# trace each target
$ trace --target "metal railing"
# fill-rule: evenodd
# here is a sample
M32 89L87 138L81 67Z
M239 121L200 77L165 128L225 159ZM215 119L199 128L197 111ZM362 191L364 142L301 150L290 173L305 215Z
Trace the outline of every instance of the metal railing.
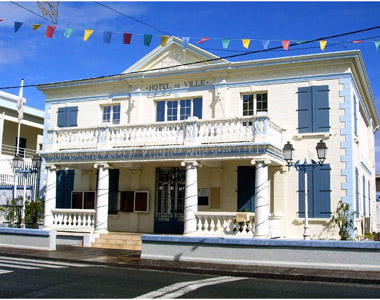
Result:
M16 146L6 145L7 144L2 144L1 153L3 155L15 156L16 152ZM36 150L27 148L21 148L20 146L19 151L19 155L25 158L31 158L35 155L37 154Z

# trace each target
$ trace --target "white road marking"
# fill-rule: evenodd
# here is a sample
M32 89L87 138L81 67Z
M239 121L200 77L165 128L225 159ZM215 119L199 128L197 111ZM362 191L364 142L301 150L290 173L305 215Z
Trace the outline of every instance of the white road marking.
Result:
M42 260L25 258L18 258L14 257L0 256L0 259L4 259L8 261L13 261L32 262L45 264L63 266L82 267L88 267L91 265L82 264L78 263L70 263L55 261Z
M135 298L144 298L148 299L161 298L175 298L194 290L204 286L220 284L221 283L240 280L246 279L247 278L237 277L224 276L222 277L216 277L207 279L192 281L176 283L177 284L170 285L152 292L142 295Z
M14 271L8 270L4 270L0 269L0 276L2 274L11 273Z
M42 269L39 267L34 267L30 266L18 265L12 264L0 263L0 267L13 268L20 269L33 270Z
M51 265L51 264L38 263L26 261L11 261L3 259L0 259L0 263L10 263L18 265L26 265L39 267L52 268L66 268L66 266Z

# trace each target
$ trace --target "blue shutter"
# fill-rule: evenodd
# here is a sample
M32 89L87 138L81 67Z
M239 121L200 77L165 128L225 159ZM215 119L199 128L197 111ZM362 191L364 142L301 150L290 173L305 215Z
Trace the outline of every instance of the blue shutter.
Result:
M72 126L77 126L78 107L79 106L73 106L75 107L67 107L67 111L66 124L67 127Z
M330 218L331 214L331 199L330 178L330 174L331 168L329 164L324 164L324 165L316 167L313 172L313 185L314 183L313 190L314 195L313 200L313 209L314 213L313 214L315 218Z
M57 126L60 127L66 127L66 120L67 108L58 108L57 122Z
M118 202L119 182L119 169L110 169L109 172L109 202L108 213L111 214L117 214L118 208Z
M357 102L356 97L357 96L353 95L354 103L354 130L355 136L359 135L357 133Z
M298 211L300 219L305 217L305 172L304 172L300 170L298 173L299 177L299 188L298 192L299 204L299 209ZM309 217L313 217L312 202L313 204L313 174L311 170L309 170L307 174L308 174L308 211L309 211L308 215Z
M161 101L157 102L157 111L156 120L157 122L161 122L165 121L165 101Z
M193 99L193 116L195 116L199 118L197 119L202 119L202 98L197 98Z
M329 89L327 85L323 86L316 86L312 87L312 106L313 110L312 114L313 124L313 132L328 132L330 128L329 119Z
M370 179L368 182L368 195L369 211L369 216L371 216L371 190Z
M366 187L366 183L365 176L363 176L363 215L366 216L366 195L365 191Z
M359 169L355 168L355 180L356 196L356 216L358 219L359 215L359 175L358 170Z
M71 208L71 194L73 190L74 184L74 178L75 174L74 170L58 170L56 175L57 177L56 201L56 207L59 208Z
M298 110L297 108L298 114L298 132L301 133L309 133L313 132L312 123L312 91L311 87L300 87L302 88L298 88Z

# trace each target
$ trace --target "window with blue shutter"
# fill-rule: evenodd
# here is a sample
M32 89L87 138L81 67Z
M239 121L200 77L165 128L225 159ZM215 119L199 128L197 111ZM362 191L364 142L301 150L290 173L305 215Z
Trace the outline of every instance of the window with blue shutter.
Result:
M166 105L165 101L161 101L157 102L157 111L156 120L157 122L161 122L165 121L165 103Z
M60 127L68 127L77 126L78 110L78 106L72 106L74 107L70 107L58 108L57 117L57 126Z
M108 213L111 214L117 214L118 212L118 203L119 183L119 176L120 172L119 169L110 169L109 172L109 200Z
M198 119L202 119L202 106L203 106L202 102L202 98L196 98L194 99L193 100L193 116L199 117L198 118Z
M309 170L307 174L308 174L308 214L309 218L330 218L331 214L331 200L330 177L330 173L331 169L329 164L326 164L318 166L313 170ZM299 217L304 219L305 215L305 173L299 170Z
M353 95L354 109L354 132L355 136L358 136L357 129L357 102L356 97L357 96Z
M358 219L359 215L359 175L358 168L355 168L355 180L356 196L356 216Z
M369 216L371 216L371 188L370 181L368 181L368 195L369 211Z
M298 129L299 133L328 132L330 128L329 119L329 89L327 85L323 86L302 87L298 89Z
M162 101L156 101L156 121L159 122L185 120L192 116L198 117L198 119L202 119L202 109L203 107L202 102L202 98L194 98L190 99L174 100L166 101L168 100Z
M366 191L365 193L366 187L366 183L365 176L363 176L363 214L364 216L368 215L366 213Z

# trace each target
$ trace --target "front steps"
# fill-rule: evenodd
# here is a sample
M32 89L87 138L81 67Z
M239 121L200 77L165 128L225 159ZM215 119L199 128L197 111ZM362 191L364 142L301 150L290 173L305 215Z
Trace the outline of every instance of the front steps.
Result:
M115 249L132 250L141 251L141 244L142 246L141 237L142 233L132 233L112 232L108 232L110 233L100 234L99 238L96 238L95 242L91 243L91 247L111 249Z

